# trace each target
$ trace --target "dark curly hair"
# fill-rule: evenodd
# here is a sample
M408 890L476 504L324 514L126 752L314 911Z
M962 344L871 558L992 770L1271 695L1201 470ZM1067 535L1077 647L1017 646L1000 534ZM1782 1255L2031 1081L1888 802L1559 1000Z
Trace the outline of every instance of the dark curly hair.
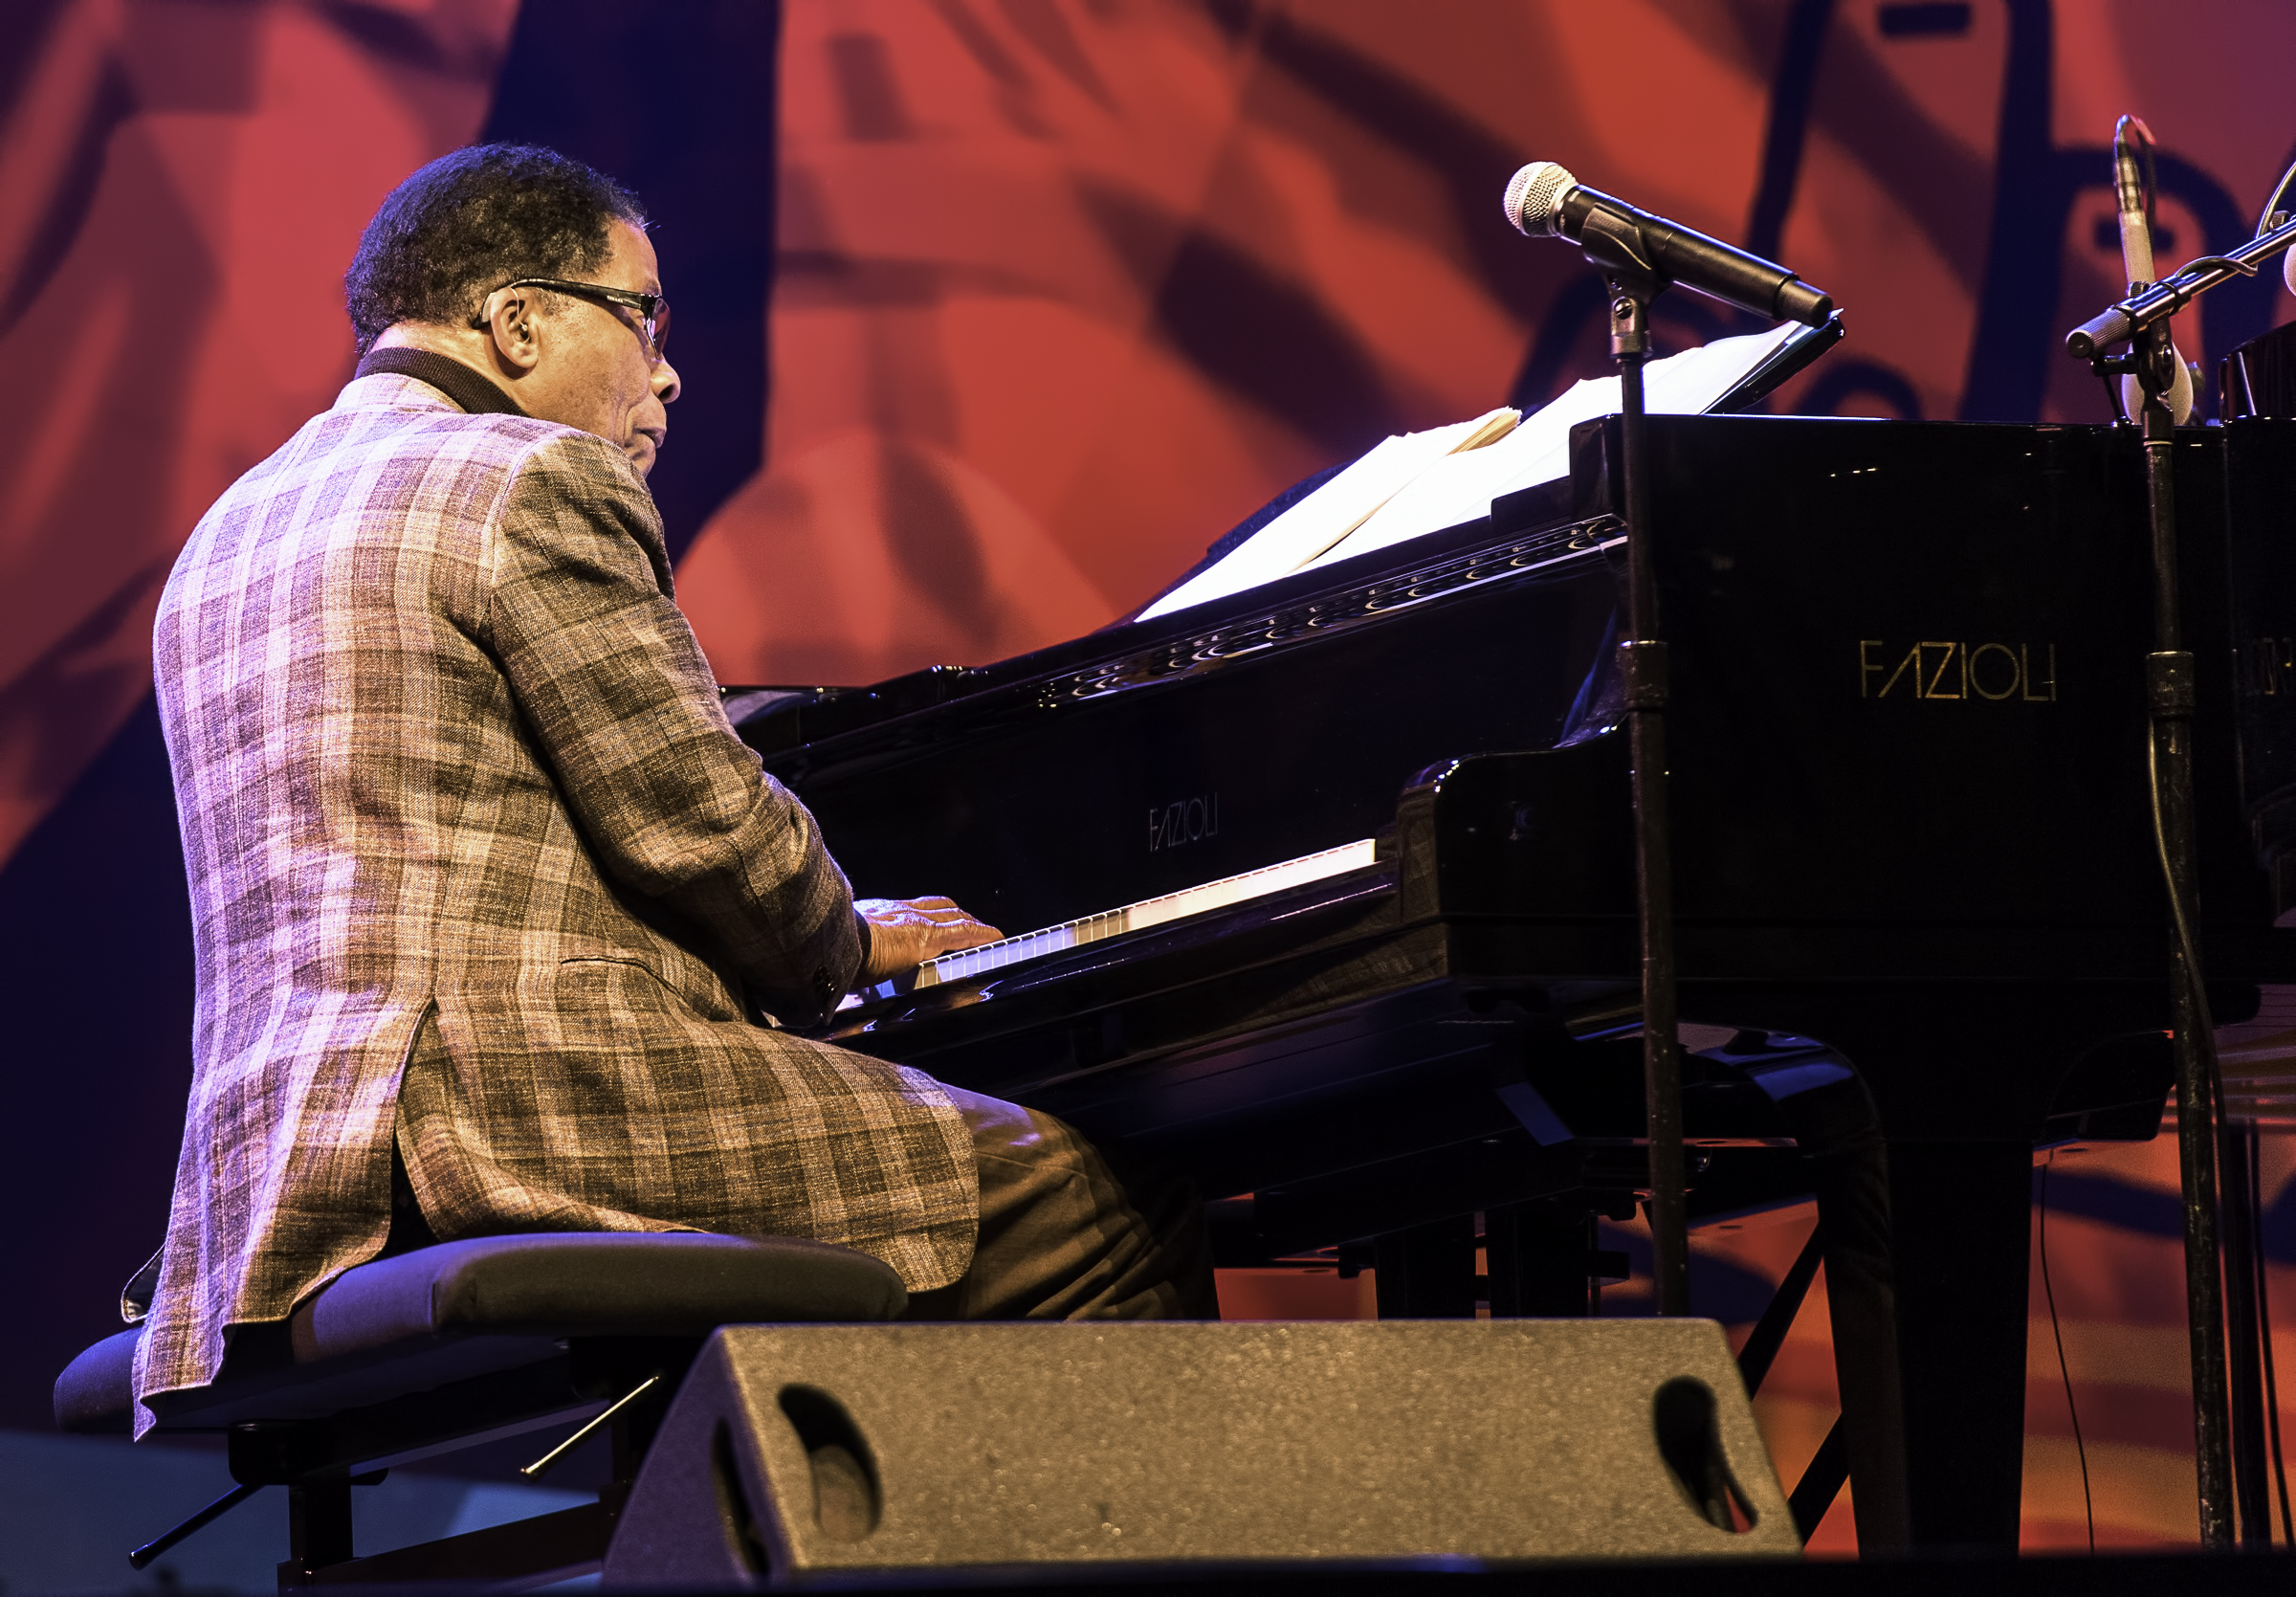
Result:
M403 321L458 326L475 314L486 294L505 282L527 277L583 277L602 267L611 251L610 229L617 220L643 229L649 222L636 197L611 179L582 163L546 148L499 144L466 146L430 162L405 179L385 200L368 224L344 278L345 306L363 357L385 329Z

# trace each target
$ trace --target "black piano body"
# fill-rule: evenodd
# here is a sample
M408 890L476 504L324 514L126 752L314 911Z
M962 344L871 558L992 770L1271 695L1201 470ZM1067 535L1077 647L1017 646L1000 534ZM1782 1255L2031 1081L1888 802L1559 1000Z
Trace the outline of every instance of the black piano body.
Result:
M1570 480L1500 500L1490 518L1148 623L1134 622L1000 664L770 699L740 727L807 805L861 894L946 893L1011 932L1057 922L1371 835L1376 864L1269 898L840 1014L836 1038L1190 1164L1212 1193L1247 1191L1270 1245L1328 1244L1618 1187L1641 1132L1630 804L1614 663L1622 573L1615 419L1578 430ZM1665 415L1651 418L1653 547L1673 672L1669 726L1683 1017L1694 1026L1685 1101L1709 1209L1782 1178L1820 1194L1862 1535L1869 1544L2017 1544L2032 1150L2066 1138L2151 1134L2167 1089L2168 938L2148 800L2143 679L2153 614L2141 457L2127 430ZM2296 979L2296 934L2275 927L2296 891L2296 423L2252 420L2178 435L2186 633L2199 671L2197 785L2205 947L2219 1021L2242 1018L2261 981ZM1903 1469L1902 1508L1874 1486Z

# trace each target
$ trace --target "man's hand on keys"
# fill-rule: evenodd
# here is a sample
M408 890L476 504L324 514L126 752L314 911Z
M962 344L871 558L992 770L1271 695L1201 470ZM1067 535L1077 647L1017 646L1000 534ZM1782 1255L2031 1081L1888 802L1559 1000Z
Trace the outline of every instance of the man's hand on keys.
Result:
M855 986L869 987L910 969L938 955L1001 940L1004 933L970 917L946 897L929 897L907 900L872 898L855 900L855 907L871 926L871 952Z

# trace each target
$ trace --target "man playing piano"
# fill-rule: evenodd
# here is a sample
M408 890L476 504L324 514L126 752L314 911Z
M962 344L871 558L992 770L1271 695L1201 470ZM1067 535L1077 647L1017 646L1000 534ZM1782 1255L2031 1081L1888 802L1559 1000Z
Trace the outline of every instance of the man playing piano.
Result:
M195 1073L166 1245L138 1364L139 1396L211 1382L235 1327L279 1322L320 1284L384 1251L492 1231L676 1229L819 1237L884 1258L931 1318L1214 1316L1200 1215L1178 1183L1119 1169L1057 1120L794 1035L853 987L998 935L942 898L855 901L806 812L729 728L710 671L675 604L658 515L645 485L680 384L663 350L670 317L638 203L606 177L550 151L497 145L462 149L413 173L370 221L344 283L363 360L337 402L231 488L198 523L164 592L154 659L190 877L198 963Z

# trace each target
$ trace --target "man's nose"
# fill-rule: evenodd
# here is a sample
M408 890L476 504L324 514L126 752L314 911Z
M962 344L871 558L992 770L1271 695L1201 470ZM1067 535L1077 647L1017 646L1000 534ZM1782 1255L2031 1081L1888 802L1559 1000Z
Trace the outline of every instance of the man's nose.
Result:
M651 375L650 385L653 393L666 405L676 400L681 392L682 383L675 369L666 357L655 365Z

